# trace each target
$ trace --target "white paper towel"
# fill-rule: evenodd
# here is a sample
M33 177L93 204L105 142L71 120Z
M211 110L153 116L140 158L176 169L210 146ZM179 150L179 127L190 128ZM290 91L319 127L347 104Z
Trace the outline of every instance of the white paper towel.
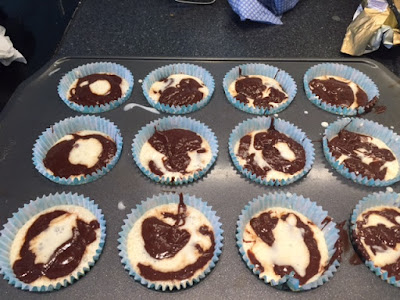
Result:
M16 61L24 63L27 63L26 59L23 56L19 51L14 48L12 43L9 37L5 35L6 29L2 26L0 26L0 61L3 65L7 66L11 64L11 62Z

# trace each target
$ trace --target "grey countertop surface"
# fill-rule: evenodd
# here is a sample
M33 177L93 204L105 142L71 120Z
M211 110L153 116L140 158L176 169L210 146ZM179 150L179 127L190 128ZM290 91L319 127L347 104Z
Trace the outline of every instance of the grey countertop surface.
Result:
M269 25L248 21L241 22L239 16L235 14L226 0L217 0L213 5L194 5L178 3L173 0L83 0L63 39L56 57L89 55L102 56L201 57L247 58L251 57L270 58L334 58L349 57L339 52L347 28L359 3L355 0L322 1L318 0L302 0L290 11L282 16L283 25ZM398 76L400 75L400 49L393 48L389 50L382 46L378 51L365 56L379 61Z

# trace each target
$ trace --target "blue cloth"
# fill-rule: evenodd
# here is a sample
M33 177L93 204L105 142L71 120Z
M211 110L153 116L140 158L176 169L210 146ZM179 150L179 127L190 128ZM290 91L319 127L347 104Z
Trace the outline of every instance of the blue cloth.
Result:
M281 22L281 15L285 12L293 8L297 4L299 0L228 0L234 12L239 15L242 21L247 19L258 22L280 25L284 23Z

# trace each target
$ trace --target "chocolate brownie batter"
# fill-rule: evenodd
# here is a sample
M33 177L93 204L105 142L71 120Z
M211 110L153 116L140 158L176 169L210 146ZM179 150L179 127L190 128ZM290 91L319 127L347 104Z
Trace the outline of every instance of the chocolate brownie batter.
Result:
M375 113L377 114L381 114L385 112L386 112L387 108L386 106L382 105L376 105L374 108Z
M390 249L394 251L400 242L400 212L397 210L389 207L385 207L382 209L372 209L362 214L362 219L356 221L356 228L353 232L353 239L358 251L365 260L374 260L370 256L362 243L363 242L369 247L373 254L382 253ZM400 257L395 262L381 266L379 266L382 270L387 271L389 277L395 276L396 280L400 280ZM376 215L382 217L394 225L390 228L383 224L379 223L373 226L367 226L368 220L372 215Z
M180 193L180 201L178 206L178 210L176 214L168 213L163 213L163 217L175 220L175 224L172 226L155 217L151 217L144 220L142 224L142 235L144 242L145 248L149 255L159 260L171 258L175 256L189 241L191 235L186 229L179 229L185 224L186 218L186 212L187 208L183 201L183 195ZM198 243L195 246L200 255L196 262L186 266L182 269L171 272L164 272L154 269L153 266L140 263L137 265L142 276L147 279L153 281L184 280L190 278L198 270L202 269L212 259L215 247L215 243L213 230L204 225L199 227L198 232L202 235L207 236L211 242L211 246L207 249L203 249Z
M179 83L173 85L175 79L171 78L167 78L160 80L166 84L166 89L158 91L154 91L160 93L159 103L172 106L186 106L194 104L202 100L205 95L199 89L205 86L197 81L191 78L185 78L181 79Z
M367 106L368 102L368 97L366 93L356 84L356 93L350 86L350 81L343 78L326 76L326 78L316 78L312 80L309 84L311 91L322 101L332 105L344 107L360 107Z
M250 261L254 266L256 270L260 271L260 273L264 272L264 268L260 262L258 260L254 254L251 250L248 250L247 253L247 255ZM246 242L245 240L244 242Z
M178 228L185 224L186 212L186 206L183 201L183 198L180 194L180 202L178 206L178 214L163 213L164 218L170 218L175 220L175 224L172 226L155 217L151 217L144 220L142 226L142 235L146 251L154 258L159 259L169 258L174 256L186 245L190 238L190 233L186 230Z
M78 131L77 133L70 134L74 137L69 140L62 141L54 145L47 153L43 161L45 167L51 171L55 177L56 176L64 178L68 178L71 176L89 175L106 166L110 162L117 152L117 148L115 142L105 136L97 134L80 135ZM96 164L89 168L85 165L81 164L72 164L69 159L70 152L77 147L81 147L76 142L80 140L87 140L90 139L95 139L101 143L102 149L101 153Z
M78 79L76 86L70 89L68 99L80 105L89 106L103 105L118 99L122 96L122 92L121 88L122 78L116 75L112 74L99 73L97 74L92 74ZM95 82L100 80L109 82L110 87L106 93L101 95L91 92L90 85Z
M328 264L325 269L327 270L337 259L340 262L342 259L342 254L350 249L350 245L348 231L345 227L346 225L346 221L341 221L343 222L337 223L335 227L339 230L339 237L335 243L334 247L335 251L329 261ZM334 220L330 217L328 216L321 222L322 228L322 230L331 222Z
M387 172L387 167L383 167L385 163L396 160L396 158L390 150L377 147L375 144L371 143L371 138L368 136L348 131L344 129L339 132L337 136L332 139L328 142L328 146L333 156L337 159L343 155L347 156L342 163L352 172L368 177L370 179L377 179L384 180ZM362 151L362 156L373 160L368 164L362 161L360 151Z
M323 266L325 262L321 262L321 255L319 251L317 242L314 237L314 234L308 224L303 223L299 217L296 214L289 213L281 215L280 219L284 221L292 214L297 220L296 227L302 229L304 241L308 249L310 258L309 259L309 264L306 269L305 275L301 276L295 272L294 278L300 279L299 280L300 285L304 285L310 279L318 273L321 265ZM250 219L250 225L254 231L261 240L271 247L273 246L275 239L273 231L279 221L278 217L272 215L270 210L261 214L257 217ZM273 268L275 273L276 274L282 277L296 271L292 266L286 265L282 266L275 264ZM260 265L260 264L250 249L247 253L250 260L254 265ZM259 266L260 271L262 270Z
M287 94L272 86L265 85L261 78L244 76L238 79L235 83L235 89L238 94L234 97L242 103L247 104L249 103L248 97L253 100L253 105L260 107L268 108L275 107L270 103L280 103L288 99ZM267 96L263 95L267 94Z
M26 234L24 243L20 251L20 259L16 260L13 265L13 270L17 278L23 282L28 284L33 282L39 278L44 276L50 279L55 279L69 275L77 268L80 263L88 245L96 240L96 230L101 226L96 219L88 223L77 218L77 226L72 229L73 237L58 247L52 255L47 263L35 263L36 254L30 250L30 242L37 236L48 228L51 221L65 214L69 214L68 212L60 210L56 210L42 215L37 218L29 228Z
M148 141L153 148L167 157L163 161L164 168L171 172L179 172L182 174L187 174L186 169L191 161L188 153L192 151L197 151L197 153L203 153L207 150L202 147L202 138L196 133L192 131L184 129L172 129L164 131L156 131ZM149 169L155 174L159 176L165 175L156 165L152 159L149 163Z
M253 173L260 177L265 177L270 170L274 170L291 175L302 170L305 165L306 157L304 148L298 143L289 137L275 129L272 120L270 128L266 131L256 133L252 142L252 138L251 134L247 134L240 139L237 155L246 161L244 167ZM283 157L280 152L275 146L278 143L285 143L295 155L295 159L291 161ZM249 152L251 144L253 145L254 149L262 152L262 158L268 165L261 168L255 160L255 154Z

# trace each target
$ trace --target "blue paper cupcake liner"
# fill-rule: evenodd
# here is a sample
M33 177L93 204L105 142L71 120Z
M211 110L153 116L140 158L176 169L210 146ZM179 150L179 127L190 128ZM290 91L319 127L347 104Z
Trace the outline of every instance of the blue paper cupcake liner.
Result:
M205 271L196 277L197 278L182 280L178 285L168 284L162 284L157 282L153 282L143 278L140 274L136 273L130 262L127 250L127 241L128 235L137 220L149 210L158 206L173 203L179 204L179 194L171 193L165 193L148 198L129 213L126 218L119 234L120 238L118 240L119 244L118 248L121 261L125 268L134 279L149 288L162 291L185 288L197 283L207 275L215 266L222 251L223 232L219 218L209 205L200 198L186 194L183 194L184 202L185 204L198 210L207 218L212 225L214 231L215 243L215 250L208 266Z
M135 162L141 171L152 180L164 184L169 184L178 185L192 182L200 178L209 170L216 160L218 153L218 142L216 137L209 127L202 123L191 118L179 116L171 116L156 120L141 128L139 132L136 134L132 144L132 155ZM156 128L160 131L179 128L189 130L195 132L203 137L209 143L212 154L212 158L205 168L196 172L192 175L182 179L178 178L172 178L165 176L161 177L153 173L140 162L140 153L143 146L154 133Z
M364 113L366 112L366 107L350 108L332 105L320 100L311 90L308 83L316 77L325 75L338 76L349 80L360 86L367 94L369 103L372 105L375 104L371 101L376 97L379 98L379 91L376 85L368 76L354 68L345 65L334 63L322 63L314 66L307 70L303 80L305 93L311 102L322 109L331 113L346 116L352 116Z
M351 232L356 231L356 224L358 216L362 214L365 211L373 207L380 206L386 206L400 208L400 195L396 193L388 192L380 192L371 194L363 198L356 206L351 216ZM377 276L388 283L397 287L400 287L400 280L396 280L395 276L389 277L388 272L383 270L379 267L374 266L373 261L365 261L365 265ZM349 234L351 235L353 244L354 244L353 235Z
M98 259L102 251L105 242L106 232L106 222L101 210L95 202L82 195L67 193L63 192L49 195L33 200L26 204L15 213L12 218L9 218L3 229L0 233L0 274L3 274L4 278L10 284L20 289L35 292L47 292L59 289L73 283L88 272ZM85 268L75 276L70 276L70 278L65 280L61 283L39 286L34 286L20 281L15 275L11 266L9 257L12 244L16 235L26 222L36 215L47 209L61 205L69 205L80 206L85 208L95 215L100 225L100 243L95 255Z
M374 180L360 174L356 175L354 172L350 172L349 169L344 166L344 164L340 164L332 154L328 146L328 141L335 137L345 127L349 131L370 136L381 140L388 146L395 155L397 159L400 159L400 137L391 130L375 122L369 120L357 118L343 118L332 123L326 128L323 139L323 145L324 155L333 168L343 176L348 179L350 179L354 182L368 186L374 186L379 187L384 186L388 186L400 180L400 173L394 178L390 180Z
M246 225L256 214L269 208L277 207L290 209L302 214L312 221L323 232L328 250L329 258L331 258L336 251L335 244L339 237L339 231L336 227L336 223L332 221L327 224L323 222L327 216L327 212L323 210L321 206L300 195L279 192L281 193L271 193L255 198L246 205L238 219L237 224L237 231L236 238L240 253L247 266L256 275L265 282L277 288L283 288L287 287L293 291L304 291L320 286L331 279L340 264L336 259L332 264L317 280L301 286L299 284L299 280L293 277L293 272L285 276L278 281L268 279L267 276L260 277L260 271L252 264L243 248L243 235Z
M57 183L67 185L78 185L91 182L99 178L109 172L114 166L117 163L121 153L123 144L123 139L117 126L109 120L95 116L77 116L65 119L47 128L38 138L33 148L33 163L36 169L44 176L50 180ZM89 130L98 131L106 134L113 139L117 147L117 151L113 159L103 168L89 175L72 178L62 178L50 174L44 165L43 160L51 147L60 139L66 135L83 130Z
M99 113L111 110L119 106L129 98L132 92L134 83L134 78L131 72L123 66L115 63L107 62L97 62L80 66L65 74L60 81L58 87L58 93L63 102L70 108L81 113ZM93 106L84 106L68 100L67 94L71 86L75 80L94 73L108 73L117 75L127 81L129 85L127 92L119 98L106 104Z
M300 144L304 148L306 155L306 161L305 166L302 172L285 180L268 180L254 174L249 170L241 166L234 151L235 145L241 138L252 131L261 130L269 130L272 118L270 117L257 117L255 118L249 119L237 125L230 135L229 142L229 153L235 167L247 178L257 183L272 186L283 186L295 182L309 172L313 164L315 155L314 152L314 147L310 139L307 138L306 134L293 124L283 120L274 118L274 126L276 130L288 136Z
M233 68L226 74L223 80L223 86L225 94L229 102L236 108L249 113L261 115L274 114L282 111L287 108L294 99L297 92L297 86L293 78L285 71L274 66L262 64L243 64L245 65L240 65ZM256 107L251 107L237 100L233 97L229 91L229 85L241 76L240 75L260 75L272 78L279 82L283 89L288 95L288 100L277 107L272 108Z
M142 87L144 95L151 106L162 112L165 112L171 114L184 114L196 111L207 105L211 98L214 91L215 85L214 80L211 74L205 69L199 66L191 64L182 63L178 64L173 64L164 66L157 69L148 74L144 80L143 79ZM162 104L153 100L150 96L149 93L152 84L174 74L184 74L196 77L203 81L209 90L208 96L196 103L191 105L185 106L173 106Z

